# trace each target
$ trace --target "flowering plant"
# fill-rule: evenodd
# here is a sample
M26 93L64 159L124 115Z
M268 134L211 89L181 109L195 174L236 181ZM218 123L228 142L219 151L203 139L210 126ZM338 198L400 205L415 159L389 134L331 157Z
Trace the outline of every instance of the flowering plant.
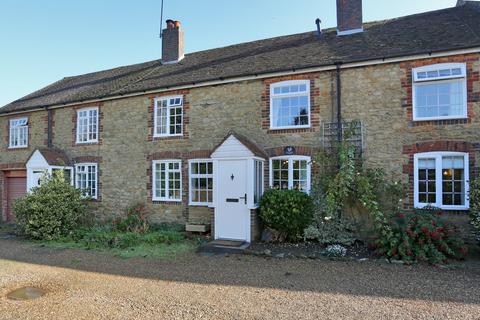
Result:
M422 209L417 209L411 212L399 213L392 221L392 231L393 235L388 242L384 243L380 246L380 251L390 259L397 259L405 262L424 261L428 262L432 264L445 263L449 258L458 259L462 259L467 255L467 250L459 235L457 228L449 222L442 218L442 214L439 210L429 207Z

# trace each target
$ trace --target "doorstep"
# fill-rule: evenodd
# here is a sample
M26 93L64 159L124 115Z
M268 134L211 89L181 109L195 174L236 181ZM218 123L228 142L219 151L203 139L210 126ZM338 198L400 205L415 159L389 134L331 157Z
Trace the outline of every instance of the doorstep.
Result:
M234 253L243 254L250 245L250 243L244 241L224 240L215 240L208 243L202 246L198 250L198 252L203 253Z

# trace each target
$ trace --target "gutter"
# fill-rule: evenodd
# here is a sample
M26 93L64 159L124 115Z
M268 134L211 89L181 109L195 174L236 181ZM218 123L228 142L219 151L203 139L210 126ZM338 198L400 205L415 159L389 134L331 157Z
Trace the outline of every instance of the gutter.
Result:
M191 83L169 87L138 92L127 94L121 94L107 97L48 106L36 107L29 109L27 108L17 111L2 113L0 108L0 117L5 116L19 114L44 110L48 107L50 109L54 109L113 100L147 95L161 93L170 91L204 87L238 82L252 80L309 73L336 70L337 68L336 64L328 65L297 69L297 67L287 71L282 71L228 78L222 78L215 80L206 81L198 83ZM439 52L428 52L411 55L403 55L387 57L377 59L356 61L341 64L340 69L345 69L402 62L407 61L433 58L438 57L446 57L456 55L475 53L480 53L480 47L473 48Z

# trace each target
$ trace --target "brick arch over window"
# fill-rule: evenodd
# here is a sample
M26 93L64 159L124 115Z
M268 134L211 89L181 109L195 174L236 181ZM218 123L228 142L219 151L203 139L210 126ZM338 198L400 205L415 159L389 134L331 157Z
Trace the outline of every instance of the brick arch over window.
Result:
M407 200L404 204L405 209L413 209L414 189L414 155L419 153L432 152L438 152L442 151L449 152L464 152L469 154L469 160L470 176L474 176L477 169L475 167L475 162L476 152L480 151L480 143L475 143L466 141L448 140L444 140L440 141L432 141L420 142L409 145L403 145L403 154L408 156L408 163L403 166L403 173L408 175L407 196Z

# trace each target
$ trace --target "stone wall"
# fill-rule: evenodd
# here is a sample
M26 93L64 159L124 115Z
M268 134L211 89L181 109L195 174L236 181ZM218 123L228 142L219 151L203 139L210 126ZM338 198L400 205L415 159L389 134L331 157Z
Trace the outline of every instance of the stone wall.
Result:
M206 207L188 207L188 159L204 157L233 129L267 150L281 150L285 146L292 145L306 155L321 147L322 123L335 120L335 71L248 81L160 94L183 94L186 102L185 113L186 129L184 138L168 139L153 138L153 99L158 95L148 95L109 101L94 105L100 107L100 143L89 145L75 145L74 140L76 110L86 105L56 109L54 113L53 145L66 151L70 158L91 157L98 159L101 175L100 198L97 202L99 215L119 214L127 206L135 202L144 202L152 212L154 221L199 222L210 221L211 210ZM461 123L430 122L420 126L409 119L409 95L411 91L408 86L410 72L415 63L395 63L342 70L342 112L344 120L361 120L365 130L364 140L366 165L373 167L382 167L393 178L409 183L409 173L404 171L410 160L403 147L427 141L462 141L474 144L480 142L480 125L476 117L480 111L479 99L480 85L478 74L480 68L479 55L450 57L444 61L467 61L469 70L469 120ZM294 79L309 79L311 83L312 129L271 131L266 124L269 119L269 85L274 82ZM160 157L165 157L169 151L183 162L183 204L155 203L151 201L151 160ZM24 163L35 148L46 145L46 111L29 113L30 144L27 149L10 151L7 147L8 117L0 117L1 141L0 164ZM417 62L422 64L437 63L434 59ZM476 155L475 166L480 158ZM265 175L268 184L268 171ZM407 205L412 200L406 199Z

